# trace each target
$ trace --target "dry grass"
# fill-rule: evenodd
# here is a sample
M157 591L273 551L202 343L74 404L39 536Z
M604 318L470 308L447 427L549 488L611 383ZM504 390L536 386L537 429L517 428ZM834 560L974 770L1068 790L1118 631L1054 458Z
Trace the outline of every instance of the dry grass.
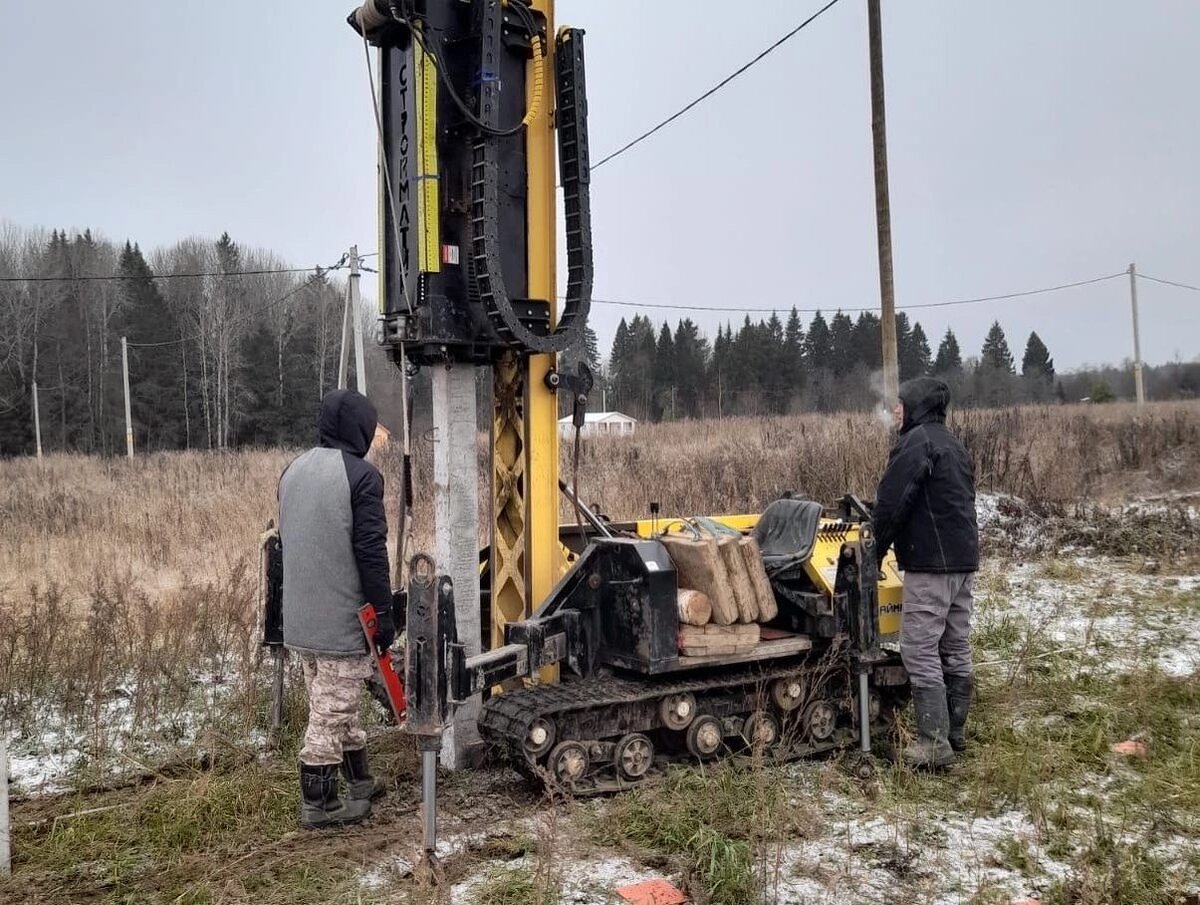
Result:
M275 483L291 452L251 451L230 455L162 454L129 462L71 457L0 461L0 724L21 733L50 727L86 750L75 781L86 786L117 769L152 775L184 752L190 757L253 747L265 722L263 678L257 643L258 536L275 511ZM787 489L829 502L846 491L870 496L891 436L871 415L729 419L725 421L642 426L634 437L587 442L582 464L583 497L614 518L643 517L653 500L668 514L756 511ZM976 456L981 489L1010 493L1063 513L1081 501L1200 488L1200 405L1164 403L1139 412L1120 406L963 413L953 423ZM22 882L11 890L28 892L29 871L44 877L89 845L105 878L73 874L68 888L82 900L153 901L133 893L166 865L200 864L180 854L176 816L206 837L196 850L219 858L253 850L255 832L268 840L286 837L293 799L254 804L258 788L290 789L290 780L273 765L269 775L236 771L208 782L193 778L182 800L154 785L134 800L143 835L132 833L122 820L91 816L65 837L37 832L20 839ZM668 814L660 797L625 804L627 839L643 824L655 845L684 857L717 888L763 888L763 841L738 836L717 816ZM343 859L326 880L309 874L301 846L286 872L297 902L349 892L336 884L355 866ZM416 450L418 549L429 548L431 443L422 441ZM994 761L987 786L1024 795L1025 772ZM212 879L177 901L241 901L242 890L226 893ZM161 854L137 850L147 828L167 835ZM182 868L168 888L177 894L204 877ZM56 809L55 816L109 803L89 797ZM227 795L236 797L233 822L213 822ZM1097 836L1097 857L1125 858ZM679 835L700 833L683 841L664 838L677 815ZM486 475L481 467L481 508L487 508ZM480 439L480 462L486 462L487 441ZM563 475L569 475L568 449L563 449ZM1096 542L1081 529L1077 542ZM1084 762L1093 752L1071 751Z

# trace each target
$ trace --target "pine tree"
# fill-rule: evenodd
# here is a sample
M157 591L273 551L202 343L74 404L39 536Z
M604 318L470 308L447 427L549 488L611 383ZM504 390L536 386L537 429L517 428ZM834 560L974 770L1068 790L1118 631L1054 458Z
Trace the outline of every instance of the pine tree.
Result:
M655 420L660 420L665 417L674 418L675 374L675 357L673 337L668 323L663 321L655 347L653 379L654 393L653 411Z
M931 355L929 345L922 326L918 322L913 324L911 331L907 332L904 345L899 348L899 376L902 381L929 374Z
M786 361L784 348L785 334L783 323L774 310L765 324L761 325L759 330L761 349L758 361L758 381L763 390L765 404L768 410L774 413L786 412L790 399L790 383L786 370Z
M1015 401L1015 372L1012 356L1002 329L998 322L994 322L985 340L981 353L980 362L974 374L975 397L984 404L991 406L1010 404Z
M831 369L833 356L832 337L828 324L819 310L811 321L805 341L805 359L809 374Z
M853 323L850 317L839 309L830 322L831 367L836 376L842 377L853 368L854 361L853 350Z
M871 372L882 369L882 338L880 317L872 312L861 312L855 323L852 344L855 365L862 365Z
M700 403L703 390L708 356L708 343L700 333L696 324L689 319L683 319L678 324L674 338L674 369L677 398L677 415L691 418L700 416Z
M153 275L138 246L127 241L118 261L118 274L124 278L119 283L122 300L117 326L129 343L130 399L136 442L139 448L157 450L178 448L182 443L183 402L180 386L180 370L177 357L178 329L174 315L165 303L153 279ZM115 392L119 375L115 374L110 392ZM109 410L120 411L115 404Z
M962 357L958 342L952 330L949 327L941 341L933 367L933 374L940 376L955 375L962 372Z
M980 361L981 367L991 368L1011 375L1015 375L1014 361L1004 333L998 321L995 321L989 331L982 348Z
M797 310L794 306L789 314L784 333L783 367L793 394L799 391L803 384L803 373L804 369L803 356L804 335L799 315Z
M617 326L608 363L609 405L613 410L620 410L624 407L628 408L629 391L630 341L630 330L623 316Z
M1055 375L1054 363L1047 348L1036 332L1031 332L1027 344L1023 358L1022 373L1026 378L1035 378L1052 382Z
M1030 399L1035 402L1043 402L1050 398L1055 376L1053 361L1047 348L1036 332L1031 332L1027 342L1022 364L1022 378Z

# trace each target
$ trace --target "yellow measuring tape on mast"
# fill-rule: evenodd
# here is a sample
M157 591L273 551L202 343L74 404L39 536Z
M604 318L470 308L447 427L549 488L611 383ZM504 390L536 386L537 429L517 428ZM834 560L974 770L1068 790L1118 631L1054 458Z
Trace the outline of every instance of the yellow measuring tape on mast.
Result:
M417 94L418 140L417 205L419 236L419 269L423 272L439 272L441 268L441 254L438 183L438 166L436 142L437 75L433 58L424 51L422 42L414 42L413 48L417 74Z

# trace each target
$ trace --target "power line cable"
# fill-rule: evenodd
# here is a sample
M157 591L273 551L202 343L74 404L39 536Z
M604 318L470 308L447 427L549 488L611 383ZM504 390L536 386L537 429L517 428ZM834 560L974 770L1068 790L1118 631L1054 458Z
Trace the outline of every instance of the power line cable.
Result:
M1143 279L1158 283L1188 290L1200 292L1200 286L1196 286L1184 283L1158 278L1138 272L1135 274L1139 279Z
M307 279L272 301L257 308L247 316L233 319L229 326L236 326L254 319L263 313L280 305L301 291L307 288L330 271L339 269L345 265L340 263L324 270L319 268ZM202 333L165 341L146 343L127 342L130 348L153 348L171 346L199 340L204 337Z
M222 272L201 272L134 275L118 275L42 276L34 277L26 276L0 277L0 283L28 282L33 283L60 282L99 282L150 279L172 279L218 277L234 277L281 274L307 273L313 271L313 267L285 268Z
M724 87L763 59L780 46L789 40L836 4L839 0L831 0L827 4L780 38L756 56L705 92L653 127L591 166L591 170L595 170L634 147L689 111Z
M897 310L909 310L937 308L981 303L1025 297L1053 292L1099 283L1128 275L1125 270L1117 273L1085 280L1031 290L979 297L909 305L897 306ZM592 303L597 304L638 308L649 308L709 312L759 314L791 311L791 306L768 308L746 308L673 304L663 304L592 298ZM796 308L798 313L813 313L836 310L845 313L877 312L878 307L826 308Z

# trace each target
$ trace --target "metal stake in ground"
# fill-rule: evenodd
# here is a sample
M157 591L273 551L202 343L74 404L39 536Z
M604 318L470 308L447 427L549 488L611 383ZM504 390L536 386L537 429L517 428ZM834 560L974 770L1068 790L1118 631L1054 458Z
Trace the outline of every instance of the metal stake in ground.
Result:
M41 430L40 427L40 416L38 386L35 380L32 385L32 402L36 447L36 457L40 460L43 454Z

